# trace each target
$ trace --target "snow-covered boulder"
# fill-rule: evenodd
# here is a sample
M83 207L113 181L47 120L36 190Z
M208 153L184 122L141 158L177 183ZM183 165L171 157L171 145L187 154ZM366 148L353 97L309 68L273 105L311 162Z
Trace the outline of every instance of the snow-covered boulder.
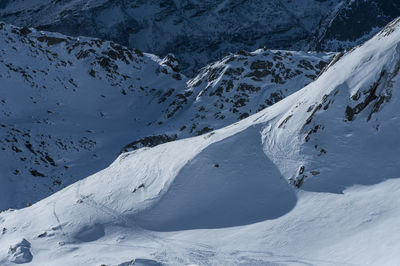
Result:
M17 264L21 264L31 262L33 258L32 254L30 251L31 246L30 242L23 238L20 242L14 245L10 246L8 254L9 254L9 261Z

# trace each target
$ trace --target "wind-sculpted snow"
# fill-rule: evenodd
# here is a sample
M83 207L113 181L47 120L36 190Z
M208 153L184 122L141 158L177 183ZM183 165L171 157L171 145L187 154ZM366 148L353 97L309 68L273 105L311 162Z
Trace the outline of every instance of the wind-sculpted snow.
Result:
M194 78L190 80L180 73L180 67L173 55L169 55L162 59L135 49L130 49L112 42L82 37L76 38L54 33L40 32L33 29L16 27L0 23L0 80L1 84L0 107L0 159L9 163L1 165L0 210L12 207L23 207L39 200L84 177L108 166L120 153L146 147L151 147L181 138L198 135L229 125L264 107L272 104L309 83L331 59L334 54L273 51L262 51L230 56L230 63L226 58L207 67ZM224 86L229 82L233 86L229 92L214 93L220 86ZM217 65L224 68L214 80L209 79ZM200 81L204 83L196 88L192 83ZM237 68L243 69L240 74L231 70ZM220 110L223 103L228 110ZM211 88L207 93L205 85Z
M400 211L398 161L400 146L397 134L400 130L399 88L400 50L400 25L397 19L366 43L346 53L337 55L314 82L274 104L233 124L193 137L162 143L164 135L153 139L144 139L129 146L133 151L123 153L107 168L69 186L29 207L19 210L8 210L0 213L0 265L12 265L16 257L41 265L51 264L68 265L95 264L125 265L133 262L173 265L267 265L272 264L299 265L395 265L399 259L399 225ZM165 124L164 133L176 132L174 127L185 121L185 110L192 110L188 106L172 116L176 118ZM178 73L170 69L177 67L172 56L162 60L145 55L159 66L169 67L165 75ZM177 96L167 90L165 95L157 95L157 100L174 102ZM208 91L195 97L200 100ZM211 68L205 76L213 76ZM152 147L136 147L148 143ZM222 82L226 76L217 75Z
M134 219L143 227L155 230L170 231L198 228L217 228L244 225L280 217L293 209L297 200L294 192L281 177L280 172L270 160L263 153L260 136L260 127L255 126L206 148L192 160L185 165L176 177L168 190L159 202L155 206L140 214ZM146 181L143 188L147 186Z
M107 168L72 185L25 209L4 211L0 215L0 264L11 265L12 261L8 248L28 242L33 264L127 264L135 261L171 265L266 265L271 264L306 265L395 265L399 259L399 231L400 205L398 194L400 187L397 158L399 152L398 137L400 126L398 79L400 26L396 20L365 44L341 56L325 70L317 80L299 91L251 116L226 127L195 137L178 140L121 154L115 162Z

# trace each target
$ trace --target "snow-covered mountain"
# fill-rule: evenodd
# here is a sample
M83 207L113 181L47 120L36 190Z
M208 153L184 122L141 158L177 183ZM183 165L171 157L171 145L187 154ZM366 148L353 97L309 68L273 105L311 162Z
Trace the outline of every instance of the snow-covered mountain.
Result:
M0 164L2 184L0 188L0 210L12 207L22 207L37 201L82 178L106 167L117 157L120 152L158 144L180 138L196 135L228 125L263 107L268 106L308 84L332 58L333 54L323 54L260 50L256 52L230 56L202 70L199 75L190 80L181 74L176 60L171 54L162 59L152 55L143 53L136 49L129 49L113 42L81 37L70 37L54 33L41 32L0 23L0 159L9 163ZM223 104L231 109L220 111Z
M275 104L229 126L195 137L175 141L122 154L111 166L72 185L26 209L5 211L0 214L0 263L5 265L28 262L39 265L76 265L94 264L117 265L193 265L395 265L399 260L399 221L400 216L398 166L400 120L399 92L400 48L400 18L390 24L368 42L336 58L314 82Z
M260 49L253 52L242 51L237 54L232 54L201 69L198 75L188 81L185 94L188 97L177 96L167 110L167 118L176 116L177 120L181 121L179 136L200 135L233 123L274 104L308 84L316 78L336 54L330 53L310 53Z
M121 148L146 127L149 120L159 118L163 108L167 107L168 103L157 102L158 108L152 108L149 104L166 91L169 86L184 87L186 78L174 71L162 61L154 56L143 54L139 50L128 49L117 44L96 39L81 38L73 38L57 34L37 32L27 28L18 28L0 23L0 44L1 122L0 157L8 164L1 164L2 179L0 208L17 207L36 201L68 184L109 164L111 158L117 156Z
M0 19L9 23L21 26L37 27L44 30L59 32L74 36L84 35L115 41L121 44L165 57L168 53L174 53L181 62L184 73L191 75L200 68L223 57L227 54L241 50L255 50L264 46L270 49L313 50L318 49L328 51L353 47L369 38L392 19L400 14L399 1L355 0L272 0L266 1L244 0L205 1L191 0L180 1L166 0L138 1L116 0L93 0L89 1L77 0L41 0L15 0L0 2Z

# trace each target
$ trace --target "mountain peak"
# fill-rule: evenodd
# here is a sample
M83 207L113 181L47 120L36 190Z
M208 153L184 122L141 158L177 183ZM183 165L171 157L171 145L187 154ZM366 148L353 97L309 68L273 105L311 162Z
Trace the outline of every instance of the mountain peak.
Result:
M396 1L354 0L188 1L157 0L147 1L15 0L0 3L0 31L0 184L0 265L28 264L35 265L384 265L398 265L400 242L397 232L400 216L399 180L400 128L400 41L399 18L384 26L400 9ZM340 52L306 52L309 47Z

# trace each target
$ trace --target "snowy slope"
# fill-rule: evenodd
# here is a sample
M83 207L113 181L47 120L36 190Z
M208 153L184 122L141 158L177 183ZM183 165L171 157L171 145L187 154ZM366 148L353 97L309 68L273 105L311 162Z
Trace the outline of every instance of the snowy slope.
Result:
M332 58L333 54L294 53L280 56L281 51L260 51L243 55L231 55L232 62L228 63L226 58L206 68L197 76L190 80L180 73L179 65L173 56L169 55L162 59L150 54L144 54L138 50L124 47L115 43L92 38L70 37L55 33L39 32L32 29L15 27L0 23L0 159L9 163L0 165L1 181L0 210L12 207L18 208L37 201L68 185L109 165L123 151L133 150L145 146L152 146L180 138L201 134L208 130L220 128L243 118L240 114L269 105L308 84ZM245 92L252 95L234 110L224 112L224 118L213 116L220 111L222 99L228 107L234 104ZM227 82L232 82L232 90L219 95L201 94L206 85L214 90ZM256 77L243 77L256 70L251 69L256 60L262 66ZM219 66L224 68L214 75L217 79L211 81L211 70ZM263 102L276 92L280 96L272 102ZM199 111L204 102L209 103L204 110ZM192 84L200 82L204 85L196 87ZM240 73L231 71L240 68Z
M328 69L321 78L302 90L304 94L298 98L298 104L286 112L279 122L278 127L282 130L289 129L287 134L282 134L277 130L264 130L265 151L267 155L273 156L276 164L282 173L299 186L304 182L304 190L339 192L346 187L356 184L373 184L391 178L397 177L398 162L397 157L400 147L397 137L400 132L397 103L398 74L400 67L400 51L398 43L399 26L397 19L360 48L354 49L348 53L339 61ZM307 93L318 90L322 91L311 95ZM291 160L281 160L286 158Z
M400 240L398 220L400 215L398 195L399 188L397 155L400 147L398 139L400 110L399 105L399 55L400 20L396 20L369 41L333 62L315 82L262 111L227 127L199 136L180 140L123 154L109 167L100 172L74 184L28 208L16 211L10 210L0 214L0 263L11 266L13 262L31 262L35 265L68 265L97 264L116 265L130 262L175 265L197 264L202 265L393 265L400 260L398 252Z
M23 206L29 202L36 201L68 184L107 166L119 153L121 148L144 130L148 122L161 116L168 103L156 102L153 109L150 104L171 87L185 87L186 78L171 69L154 56L144 55L138 50L128 49L117 44L96 39L66 37L62 35L37 32L26 28L18 28L0 23L0 37L1 128L0 151L1 160L9 162L1 165L2 182L10 182L10 186L2 186L0 210L11 206Z

